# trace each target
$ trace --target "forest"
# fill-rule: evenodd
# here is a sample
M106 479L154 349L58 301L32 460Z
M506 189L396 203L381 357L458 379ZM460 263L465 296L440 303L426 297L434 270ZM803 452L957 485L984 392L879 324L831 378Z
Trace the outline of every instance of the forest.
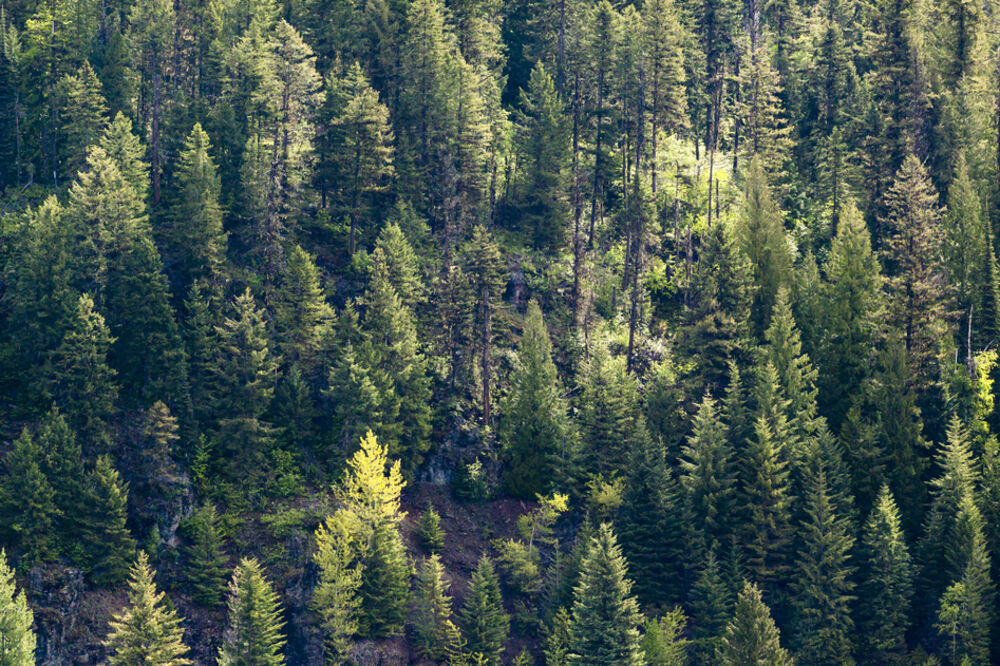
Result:
M978 0L0 0L0 665L449 666L978 666L1000 662L1000 418L996 402L1000 328L1000 3Z

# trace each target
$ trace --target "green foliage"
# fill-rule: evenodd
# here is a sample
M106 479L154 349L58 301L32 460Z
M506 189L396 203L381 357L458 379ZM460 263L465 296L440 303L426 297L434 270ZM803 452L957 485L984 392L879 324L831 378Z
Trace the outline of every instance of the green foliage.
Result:
M31 562L51 560L55 556L57 547L55 537L54 527L60 515L55 500L55 492L40 467L43 454L34 437L26 428L15 442L12 450L7 453L4 463L5 473L0 505L2 512L5 538L22 550L24 560Z
M235 569L229 587L229 597L228 601L229 621L220 650L218 663L222 666L236 666L244 664L256 664L260 666L279 666L285 662L281 653L285 643L281 605L278 596L265 576L260 564L252 558L244 558Z
M36 637L32 628L33 614L27 603L24 590L17 591L15 584L15 571L8 565L6 553L0 548L0 664L7 666L32 666L35 662Z
M440 661L449 653L450 642L454 635L451 607L452 601L448 591L449 584L446 582L444 569L437 555L432 555L424 561L417 574L413 616L412 622L417 651L424 658Z
M726 627L716 659L721 666L744 666L750 664L761 666L789 666L794 662L786 650L781 647L779 632L771 617L770 611L762 599L760 590L755 585L747 582L738 597L732 619Z
M472 655L480 655L483 664L497 666L502 663L501 658L510 629L510 619L504 608L499 582L491 560L483 555L472 574L466 599L458 614L460 627L465 638L467 652Z
M313 560L319 569L319 579L313 594L312 606L320 617L328 658L335 662L345 660L353 638L359 628L358 616L361 602L359 595L362 571L354 552L354 531L350 523L353 515L343 512L330 517L318 527L315 535L317 547Z
M193 663L184 656L189 652L183 641L183 631L180 618L165 598L165 594L157 590L146 554L140 550L136 563L132 567L129 582L128 605L113 617L110 622L111 631L103 643L109 654L108 663L112 666L129 666L140 663L158 666L182 666Z
M184 526L186 563L185 568L185 577L190 588L192 598L198 603L209 608L214 608L222 603L226 587L226 579L228 572L228 558L225 552L218 515L213 504L205 504L193 513Z
M444 547L446 534L440 524L440 516L434 509L433 505L429 504L423 513L417 528L420 541L424 549L432 554L438 554Z
M659 618L646 620L642 642L642 647L646 663L650 666L686 666L688 662L687 650L689 641L683 637L687 619L681 607L677 607Z
M126 577L131 562L135 555L136 543L126 526L128 485L121 481L118 473L107 456L99 456L89 477L84 502L82 534L85 569L96 585L108 586L122 582Z

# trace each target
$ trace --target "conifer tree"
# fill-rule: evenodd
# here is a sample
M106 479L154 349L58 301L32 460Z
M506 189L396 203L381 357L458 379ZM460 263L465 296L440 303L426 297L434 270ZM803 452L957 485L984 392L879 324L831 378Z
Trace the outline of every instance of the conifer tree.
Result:
M639 431L640 401L637 381L627 370L626 358L613 358L604 345L597 345L583 369L579 416L580 432L588 472L608 475L625 467L629 450L642 435Z
M393 220L386 223L381 230L375 243L375 248L381 250L388 279L399 297L401 302L417 316L420 312L419 308L425 305L427 290L422 278L420 259L414 249L413 245L397 221Z
M440 661L444 659L450 646L449 640L453 634L453 628L451 607L452 601L448 591L449 585L444 579L445 572L437 555L432 555L422 563L417 575L414 605L413 625L417 651L424 658Z
M260 666L280 666L286 662L281 654L286 641L283 630L282 609L278 596L265 576L261 566L254 558L244 558L234 571L229 587L228 611L229 619L220 650L218 662L220 666L240 666L246 664L254 664Z
M7 453L4 463L5 474L0 497L0 512L5 540L21 549L23 559L28 562L50 561L56 554L55 525L60 516L55 500L55 493L39 465L44 455L31 434L26 428L15 442L12 450Z
M760 336L766 329L779 287L788 283L791 267L791 259L783 225L781 212L772 197L767 177L760 159L752 159L749 166L742 209L736 229L736 236L740 246L750 263L756 286L751 314L755 332Z
M685 627L687 620L682 607L676 607L660 617L647 620L644 626L642 646L646 664L650 666L684 666L688 665L687 649L689 641L684 638Z
M35 662L36 637L32 628L33 620L33 613L26 600L24 589L17 590L15 584L15 571L8 565L6 553L0 548L0 664L7 666L33 666Z
M144 0L132 6L128 24L132 27L133 51L136 61L136 68L141 74L141 84L146 102L140 115L149 131L150 157L153 202L158 203L160 199L161 176L163 165L163 149L162 128L165 111L166 98L163 79L167 72L171 40L175 27L176 18L173 4L160 0Z
M86 460L79 441L57 408L53 406L40 420L34 430L33 437L42 456L38 462L41 470L52 489L58 514L55 527L63 553L75 562L80 563L85 559L84 540L80 538L81 528L88 520L89 477L86 468Z
M707 663L715 659L717 651L721 646L723 633L732 613L732 599L730 591L723 578L714 549L708 549L706 553L699 572L693 583L690 594L691 616L692 654L696 663Z
M60 160L59 170L67 179L71 178L85 166L86 154L90 146L95 144L107 120L107 109L100 82L89 62L85 61L78 74L65 74L58 85L56 94L59 100L60 130L59 145L63 154Z
M445 543L445 533L440 524L440 516L435 510L433 506L429 504L422 515L418 527L418 532L421 543L425 550L432 554L439 554L443 548Z
M730 542L735 524L735 507L736 477L732 452L728 439L729 433L715 402L707 393L700 404L692 426L692 431L682 451L680 480L685 494L685 518L693 535L690 541L689 558L700 566L707 548L714 542L722 544Z
M223 212L220 202L221 184L215 162L210 154L212 147L200 123L196 123L185 140L177 161L173 199L163 227L160 231L165 267L172 279L174 294L186 294L192 283L201 279L211 284L222 281L227 241L227 236L222 226Z
M136 664L147 664L151 666L183 666L193 663L185 657L189 649L184 643L180 617L165 598L165 593L158 592L146 554L140 550L136 563L132 567L129 583L128 605L110 620L111 631L103 644L109 652L108 665L113 666L132 666Z
M650 159L654 167L651 171L651 191L655 195L657 191L657 167L660 129L665 129L671 134L678 134L686 127L687 104L685 98L685 68L683 42L686 37L677 6L672 0L651 0L643 5L643 37L648 58L648 81L646 85L650 117Z
M277 351L286 365L298 364L310 374L319 360L321 338L324 328L332 317L332 310L326 303L320 280L320 273L311 256L297 244L287 251L287 266L274 299L274 337Z
M509 464L505 481L507 489L517 497L530 497L548 492L554 479L554 461L571 436L567 415L567 406L562 396L556 369L551 357L551 344L540 307L534 300L529 305L521 341L518 348L518 365L511 380L512 390L502 408L503 417L500 426L500 437Z
M226 579L228 571L228 558L224 551L218 516L213 504L204 504L188 520L186 526L186 544L184 550L187 559L185 567L185 577L190 587L191 595L196 602L208 608L214 608L222 603L226 588Z
M793 590L797 635L796 663L813 664L850 663L852 658L854 624L851 617L852 592L854 587L850 555L854 542L848 521L837 515L831 499L825 474L821 471L813 479L805 509L807 521L803 528L802 545L795 566L797 571Z
M86 506L82 528L83 552L86 570L96 585L105 586L120 583L126 578L130 562L135 555L136 544L126 525L128 485L120 481L118 473L107 456L99 456L91 473L84 501Z
M781 81L772 64L770 45L765 37L759 34L759 25L750 28L751 34L746 47L745 62L740 63L739 98L737 113L739 126L737 140L741 152L751 159L757 158L762 168L770 174L777 175L787 158L792 142L789 136L791 129L784 116L781 99ZM751 23L760 21L759 15L750 19Z
M642 618L635 600L631 595L632 582L628 579L627 565L610 525L604 523L592 539L581 563L579 581L575 589L570 628L570 664L607 665L638 665L644 663L640 643L639 628Z
M839 429L855 396L870 373L872 344L877 328L881 304L880 291L880 270L877 258L872 252L870 234L856 206L850 200L844 206L824 269L827 281L824 285L823 292L828 305L823 321L823 333L817 360L819 368L819 384L823 397L821 409L835 431Z
M475 301L473 320L477 333L474 345L480 355L481 390L482 398L481 406L484 425L490 425L492 414L492 386L493 319L504 284L504 266L501 252L494 238L484 227L477 225L473 230L471 236L462 248L463 262L463 270L468 277L471 296ZM452 383L458 368L452 367Z
M336 85L343 104L336 111L324 142L325 169L329 170L329 177L338 189L337 198L338 210L350 220L349 253L353 257L360 236L363 247L369 240L373 230L366 228L378 202L378 195L385 190L394 175L393 160L393 135L389 119L389 110L380 102L378 91L372 88L360 65L355 61Z
M551 76L547 72L540 61L532 71L527 90L522 91L517 119L517 147L521 180L517 213L521 227L532 236L536 249L553 250L561 248L565 238L568 219L568 203L566 197L566 175L570 146L569 128L566 115Z
M901 527L900 514L888 486L883 486L864 528L861 549L861 583L858 597L860 610L858 626L864 652L873 658L885 661L891 656L902 654L906 646L905 637L909 622L909 614L913 588L913 566Z
M261 420L272 398L276 379L277 361L270 350L263 311L257 308L252 294L248 288L232 302L231 312L216 329L218 340L216 357L211 369L215 383L214 393L214 413L219 416L217 438L223 449L233 456L232 461L259 462L271 443L272 434L270 425Z
M946 316L951 308L944 288L945 270L941 260L942 229L938 197L924 166L913 154L907 156L886 196L886 214L879 220L885 239L881 255L887 276L887 323L901 332L918 400L926 421L940 411L935 404L939 389L936 368L937 343L947 329Z
M482 665L498 666L502 663L501 658L510 629L510 619L503 606L499 580L491 561L485 554L480 559L472 574L465 602L458 615L468 654L480 656Z
M808 355L803 353L800 333L793 316L787 288L783 287L778 290L765 338L767 342L766 355L775 370L784 395L787 399L787 417L798 438L807 438L814 435L819 427L817 420L817 390L815 385L817 372Z
M781 647L779 632L771 617L770 611L764 602L758 587L750 582L746 583L737 600L732 620L727 625L717 657L717 662L722 666L791 666L793 660L785 649Z
M108 421L114 410L118 392L115 382L115 371L107 365L107 354L114 341L100 313L96 311L91 297L85 294L79 298L75 316L61 344L52 354L45 370L46 392L63 413L89 455L106 452L110 446Z
M150 185L150 165L143 160L147 150L133 130L133 124L128 116L119 111L105 129L99 142L100 147L109 159L113 162L124 179L132 188L142 201L146 201L149 195Z
M360 588L362 571L356 555L356 535L351 525L353 516L346 512L339 512L319 525L315 533L317 549L312 559L319 569L319 579L313 594L312 604L320 618L328 658L336 662L345 660L353 638L359 628L358 618L361 600L358 593Z

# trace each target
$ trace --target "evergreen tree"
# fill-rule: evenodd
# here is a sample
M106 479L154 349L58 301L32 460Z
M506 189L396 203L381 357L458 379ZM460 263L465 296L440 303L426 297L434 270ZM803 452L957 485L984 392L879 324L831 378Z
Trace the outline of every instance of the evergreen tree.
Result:
M465 602L458 614L460 627L467 642L466 649L470 655L480 655L482 665L497 666L502 663L501 658L510 629L510 619L503 607L499 579L489 558L483 555L472 574Z
M696 663L708 663L715 659L718 650L722 644L722 637L732 613L732 599L730 591L723 578L714 550L708 550L690 592L691 616L692 654Z
M787 403L786 415L797 437L804 439L815 435L820 426L817 420L817 395L816 382L817 372L808 355L803 353L800 333L793 316L787 288L781 287L778 292L771 315L771 322L765 334L767 345L765 355L773 366Z
M628 371L625 357L613 358L604 345L598 345L583 369L579 415L580 435L589 473L609 475L615 471L625 468L629 451L643 435L639 430L640 404L638 385L634 377Z
M312 258L299 245L294 245L287 251L287 265L273 303L274 315L274 337L277 350L283 361L290 366L298 363L310 376L319 360L322 333L332 317L332 311L326 302L320 279L320 273Z
M750 26L751 33L746 46L745 61L740 63L739 78L739 100L737 108L738 127L736 139L741 150L749 159L758 158L761 168L773 175L780 174L780 170L787 159L791 144L790 135L791 129L784 116L781 99L781 81L772 64L770 43L760 33L759 16L749 18L752 24L758 23L756 27ZM752 164L750 179L755 177Z
M536 249L553 250L563 247L568 219L568 203L566 199L566 175L570 146L569 128L563 106L551 77L540 61L532 71L527 90L522 91L517 119L517 147L521 181L516 210L521 228L530 233Z
M313 594L312 604L320 618L328 658L335 662L344 661L352 644L352 639L359 629L358 617L361 600L358 593L360 588L362 571L355 553L355 536L350 526L351 516L344 511L329 518L317 528L315 536L317 547L313 560L319 569L319 579Z
M126 578L130 562L135 554L136 544L126 525L128 486L120 481L119 475L107 456L99 456L91 473L85 498L86 507L82 528L83 552L86 570L96 585L106 586L119 583Z
M807 520L802 538L803 547L799 552L795 568L799 572L794 580L793 603L795 610L798 648L796 662L804 664L852 663L854 624L851 617L852 593L854 586L850 556L854 541L848 520L837 515L831 499L825 474L821 470L814 478L805 509Z
M186 557L185 573L192 597L197 603L209 608L214 608L222 603L226 588L226 579L228 568L228 558L224 551L218 516L213 504L205 504L193 513L186 523L186 544L184 549Z
M747 582L737 600L732 620L727 625L717 657L718 663L722 666L789 666L794 662L787 651L780 646L779 632L771 617L770 611L762 599L761 592L755 585Z
M888 486L884 485L865 525L861 544L862 580L859 590L858 603L860 612L858 626L864 653L884 663L893 655L901 655L906 647L905 637L909 622L909 615L913 586L913 568L901 526L900 514Z
M413 626L417 651L424 658L440 661L444 659L450 646L449 640L453 634L454 625L451 619L451 598L448 592L449 586L444 577L445 573L437 555L432 555L422 563L417 575L414 603Z
M46 392L60 409L86 449L88 454L106 452L110 445L108 420L113 413L118 394L114 370L107 365L107 354L114 341L100 313L96 311L91 297L85 294L79 297L76 315L62 342L49 359L45 372Z
M935 407L940 392L937 365L938 342L947 330L947 316L950 306L945 289L945 269L941 262L941 217L936 193L925 168L918 158L911 154L903 162L886 197L886 215L879 219L885 235L882 258L887 276L887 323L901 332L905 346L907 361L912 373L915 391L926 422L941 411Z
M420 313L419 307L424 305L427 292L421 273L421 261L399 223L393 219L384 225L375 243L375 248L381 251L388 280L395 290L403 305L407 307L416 315Z
M606 665L643 664L643 658L640 643L639 628L642 618L635 600L631 595L632 584L627 575L627 565L610 525L603 524L591 541L580 567L579 581L575 589L570 629L571 649L568 661L572 664Z
M418 532L421 543L425 550L432 554L439 554L444 547L445 539L445 533L440 524L440 516L434 509L433 505L429 504L422 515L418 527Z
M253 664L260 666L279 666L286 663L281 653L286 641L283 632L282 608L278 596L265 576L260 564L254 558L244 558L234 571L229 587L228 611L229 621L220 650L218 663L222 666L237 666Z
M39 466L44 455L29 431L25 429L7 454L4 463L5 474L0 499L0 513L6 542L17 546L23 553L22 557L26 562L49 561L55 556L57 547L55 538L54 527L60 516L52 487Z
M85 540L80 538L82 527L94 518L87 501L91 496L90 478L86 469L86 459L78 438L54 405L41 419L34 430L33 436L37 447L42 454L38 462L40 469L53 493L57 516L54 527L62 552L75 562L82 563L86 559Z
M567 406L562 396L556 369L551 357L551 344L540 307L533 301L529 304L522 336L518 349L518 365L511 380L512 390L502 407L503 416L500 426L500 437L508 464L505 482L509 491L517 497L530 497L547 492L553 482L556 471L553 464L571 436L567 415Z
M36 637L32 628L33 620L33 613L26 600L24 589L17 592L15 584L15 572L7 563L6 553L0 548L0 664L7 666L33 666L35 662Z
M101 84L89 62L85 61L78 74L65 74L57 87L56 94L59 100L60 125L59 130L59 145L61 152L59 170L67 178L71 178L85 166L87 149L96 143L101 132L107 121L107 107L102 92Z
M166 104L163 78L167 74L171 43L176 17L173 4L162 0L143 0L132 6L128 21L132 29L133 52L141 80L140 84L145 102L140 115L149 132L151 178L152 182L152 201L157 204L160 199L161 175L163 167L163 149L162 128Z
M752 159L749 167L743 205L736 230L736 237L751 266L756 286L751 313L755 331L759 336L766 329L779 288L788 282L791 269L791 257L784 230L781 212L772 197L767 177L759 159Z
M681 607L677 607L659 618L647 620L644 629L642 644L645 661L649 666L684 666L688 665L687 650L689 641L683 637L687 620Z
M484 425L490 425L492 413L492 399L491 390L492 378L493 317L498 307L497 301L504 286L504 267L502 254L492 235L483 227L477 225L473 230L471 236L462 248L463 270L469 277L469 290L476 304L473 317L473 324L478 333L474 346L480 354L480 365L482 396L482 413ZM453 359L450 382L454 385L458 369ZM450 345L454 345L457 341L451 338Z
M227 236L223 228L223 211L220 204L221 184L215 163L210 154L212 147L200 123L196 123L187 137L178 158L174 176L176 192L163 226L159 231L166 271L172 278L174 294L187 294L191 284L198 280L216 283L222 281L227 241Z
M105 129L99 142L100 147L108 158L113 162L122 176L142 201L146 201L149 195L150 185L150 165L144 161L146 149L139 137L132 131L133 123L125 113L119 111Z
M185 657L189 649L183 642L183 631L180 618L165 598L165 593L158 592L146 554L140 550L136 563L132 567L129 583L128 606L114 616L110 622L111 631L103 644L110 653L108 664L112 666L131 666L135 664L144 664L160 666L182 666L193 663Z

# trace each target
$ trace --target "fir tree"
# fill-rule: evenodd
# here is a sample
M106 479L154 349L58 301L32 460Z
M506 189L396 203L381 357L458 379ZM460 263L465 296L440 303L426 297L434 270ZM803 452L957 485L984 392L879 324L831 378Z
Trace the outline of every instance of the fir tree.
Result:
M540 61L532 71L527 90L521 92L521 105L517 119L517 149L519 160L521 188L516 208L520 226L532 236L535 248L550 250L561 248L565 238L568 219L568 203L566 199L566 170L569 156L570 138L566 115L551 77Z
M714 549L709 549L706 553L699 572L693 583L690 594L691 616L692 653L696 663L707 663L713 660L722 643L722 635L731 616L732 604L731 594L723 578Z
M501 658L510 629L510 619L503 606L499 580L491 560L485 555L480 558L477 567L472 574L465 602L458 615L467 650L470 655L480 655L483 665L498 666L502 663Z
M751 34L746 46L745 61L740 63L739 93L737 110L738 126L737 141L741 151L751 159L756 158L764 170L773 175L778 174L786 159L792 143L789 135L792 128L787 123L781 101L781 81L772 64L770 44L766 38L759 34L759 16L749 18L752 24L750 28ZM752 163L750 178L755 178Z
M687 619L682 608L676 607L659 618L647 620L644 629L642 644L645 661L650 666L686 666L688 662L687 648L689 641L683 637Z
M137 135L132 132L133 124L127 115L119 111L105 129L98 145L115 165L122 176L142 201L146 201L149 195L150 183L149 164L144 161L146 149Z
M637 381L627 370L626 358L613 358L604 345L596 346L589 361L583 368L579 415L580 434L589 473L608 475L625 467L629 450L643 435L639 432L640 402Z
M126 578L130 562L135 554L136 544L126 525L128 485L120 481L118 473L107 456L99 456L91 473L85 498L86 507L82 534L85 568L95 584L105 586L120 583Z
M135 664L144 664L160 666L182 666L193 663L184 656L189 652L183 641L183 631L180 618L165 598L165 593L158 592L146 554L140 550L136 563L132 567L129 583L128 605L110 620L111 631L103 644L109 652L108 665L113 666L131 666Z
M905 636L909 621L910 606L913 589L913 568L901 526L900 514L887 485L883 486L864 528L861 551L862 564L861 568L862 580L859 590L858 603L861 610L858 625L865 654L885 662L890 656L902 654L906 647Z
M567 406L562 396L556 369L551 358L551 344L538 302L532 301L529 305L521 341L518 348L518 365L511 382L512 390L502 407L503 417L500 426L500 437L508 464L505 482L509 491L517 497L530 497L547 492L554 480L553 462L571 437L567 415Z
M445 539L445 533L440 524L440 516L435 510L433 506L429 504L423 513L417 528L421 543L425 550L432 554L439 554L444 547Z
M36 637L32 628L33 620L33 613L26 600L24 589L18 592L15 585L15 572L7 563L6 553L0 548L0 664L7 666L34 666L35 660Z
M360 588L362 571L355 553L355 536L350 524L352 516L344 511L329 518L317 528L315 536L317 547L313 560L319 569L319 579L313 594L312 604L320 618L328 658L335 662L346 660L353 638L359 628L358 618L361 600L358 593Z
M310 255L298 245L294 245L287 251L287 266L273 304L274 312L274 337L277 349L283 361L290 366L298 363L310 375L319 360L321 338L324 328L332 317L332 311L326 302L320 279L320 272Z
M794 662L787 651L781 647L779 632L771 617L770 611L762 599L761 592L754 584L746 583L738 598L732 619L727 626L716 658L720 666L789 666Z
M87 149L96 143L107 120L107 109L100 82L89 62L85 61L78 74L66 74L58 84L56 94L59 100L60 130L59 144L63 154L60 160L59 170L67 178L71 178L85 166Z
M172 280L174 294L186 294L193 282L200 280L215 283L222 281L227 241L227 236L222 226L223 212L220 202L221 184L215 163L210 154L212 147L200 123L196 123L185 140L183 149L179 155L174 178L176 191L163 228L159 231L162 244L165 267Z
M224 551L218 516L214 505L206 504L201 507L189 518L185 527L186 542L184 550L186 557L185 576L190 588L192 598L198 603L211 609L222 603L226 588L226 578L228 570L228 558Z
M53 529L60 515L55 502L55 493L40 467L43 454L29 431L25 429L7 454L4 463L5 475L0 496L0 513L6 540L21 549L23 559L28 562L45 561L51 560L56 555L56 542Z
M803 546L799 553L795 567L797 571L793 593L797 633L797 662L803 664L852 663L854 624L851 617L852 592L854 587L850 555L854 542L848 521L837 515L831 499L825 474L821 471L815 477L810 488L805 511L807 518L802 539Z
M403 304L416 315L420 312L418 308L424 305L427 292L421 273L421 259L416 253L412 244L397 221L389 221L382 228L375 243L375 248L381 251L387 277Z
M477 330L475 347L480 355L480 363L482 402L481 406L484 425L490 425L492 413L492 400L491 385L493 381L491 365L493 341L493 317L498 307L497 301L504 285L504 267L502 254L492 235L483 227L477 225L473 230L471 236L462 248L463 262L463 270L469 277L469 289L476 305L474 309L473 324ZM458 370L453 361L452 374L452 385ZM449 341L453 346L457 341L453 339Z
M417 575L416 588L414 598L414 612L412 621L417 651L424 658L440 661L446 656L449 646L449 639L452 633L451 607L452 601L447 590L449 586L444 577L445 573L437 555L432 555L422 563Z
M610 525L603 524L591 541L580 568L580 579L575 589L570 630L570 664L606 665L643 664L638 625L643 621L636 602L631 595L632 582L627 577L627 565Z
M247 664L262 666L279 666L286 663L281 653L286 641L283 631L284 625L280 600L267 579L259 563L254 558L244 558L234 571L229 587L228 603L229 621L220 650L218 663L222 666L237 666Z

